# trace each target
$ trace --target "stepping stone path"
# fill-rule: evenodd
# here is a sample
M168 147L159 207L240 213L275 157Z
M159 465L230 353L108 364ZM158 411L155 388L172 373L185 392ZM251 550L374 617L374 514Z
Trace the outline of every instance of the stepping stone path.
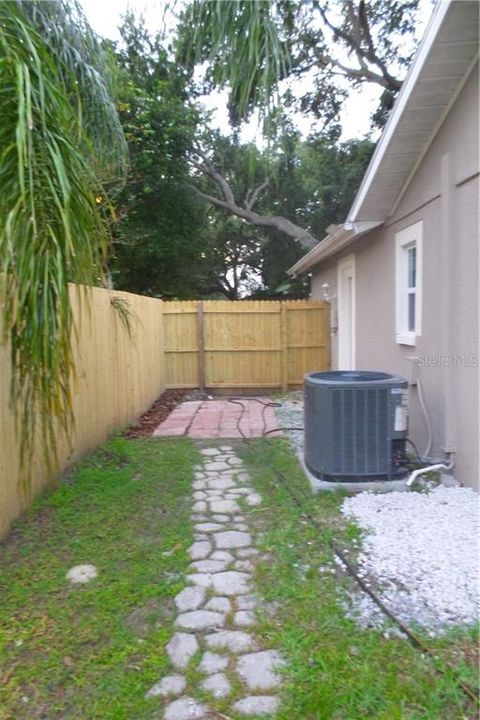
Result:
M213 699L228 699L234 685L244 686L244 697L232 701L230 708L237 716L274 718L279 708L278 690L281 680L278 670L284 662L277 651L262 649L254 634L258 601L252 594L252 573L258 552L254 545L242 508L243 503L252 508L262 503L262 497L248 484L250 479L238 457L230 446L201 449L204 465L196 468L192 497L192 510L195 523L195 541L189 549L190 562L187 580L189 585L175 597L178 613L175 623L175 633L166 648L175 672L161 679L146 693L147 697L163 698L167 704L164 710L163 720L206 720L212 716L212 708L205 703L206 694ZM186 669L195 662L198 676L198 688L187 688ZM203 700L195 699L196 689Z

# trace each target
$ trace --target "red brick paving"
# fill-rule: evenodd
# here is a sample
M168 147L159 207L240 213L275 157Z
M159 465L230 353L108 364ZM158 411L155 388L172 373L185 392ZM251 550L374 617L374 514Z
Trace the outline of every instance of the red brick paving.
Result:
M184 436L200 439L228 438L233 439L243 437L242 433L249 438L260 437L267 432L269 436L282 435L273 407L264 407L263 403L268 403L270 399L263 397L258 399L252 398L238 400L234 403L222 399L202 401L190 401L179 404L161 424L153 432L153 437L168 436ZM240 426L240 431L238 425L240 419Z

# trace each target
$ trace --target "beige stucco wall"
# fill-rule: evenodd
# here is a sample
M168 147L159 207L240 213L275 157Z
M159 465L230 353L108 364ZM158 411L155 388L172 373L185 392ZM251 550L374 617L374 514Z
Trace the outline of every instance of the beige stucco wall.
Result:
M423 451L426 439L426 428L419 404L415 379L421 380L433 428L434 443L433 454L442 457L445 451L456 451L456 477L467 485L479 488L479 229L478 206L479 193L478 132L478 65L471 75L429 149L392 216L382 228L365 236L315 269L312 275L312 298L322 298L322 283L329 282L331 295L336 296L338 260L352 252L355 257L356 291L356 369L373 369L397 373L410 380L410 435ZM414 347L398 345L395 339L395 238L397 231L423 220L423 290L422 333ZM336 321L336 297L332 301L332 367L338 367Z

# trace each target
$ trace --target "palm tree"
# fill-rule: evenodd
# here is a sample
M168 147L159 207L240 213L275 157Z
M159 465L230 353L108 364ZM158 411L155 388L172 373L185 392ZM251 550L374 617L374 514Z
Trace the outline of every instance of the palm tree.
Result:
M46 458L51 460L55 450L55 430L60 427L67 431L72 428L71 385L74 368L72 349L74 330L68 283L101 284L109 231L106 222L107 198L125 171L125 145L108 81L108 72L101 49L76 2L27 0L0 3L0 113L0 299L3 305L3 334L10 343L13 374L12 400L20 421L23 454L32 447L37 424L41 431Z

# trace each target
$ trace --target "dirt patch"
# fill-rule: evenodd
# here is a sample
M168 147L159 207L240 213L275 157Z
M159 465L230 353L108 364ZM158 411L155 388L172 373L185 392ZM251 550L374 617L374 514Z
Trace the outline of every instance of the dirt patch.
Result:
M126 618L124 622L125 626L137 637L144 638L149 634L164 621L172 618L175 610L173 598L152 598L143 605L134 609Z
M181 402L189 400L201 400L205 399L206 395L200 391L196 390L182 389L171 389L164 392L153 404L148 411L138 418L134 425L130 427L125 431L124 435L129 438L133 438L150 437L155 429L163 422L177 405Z

